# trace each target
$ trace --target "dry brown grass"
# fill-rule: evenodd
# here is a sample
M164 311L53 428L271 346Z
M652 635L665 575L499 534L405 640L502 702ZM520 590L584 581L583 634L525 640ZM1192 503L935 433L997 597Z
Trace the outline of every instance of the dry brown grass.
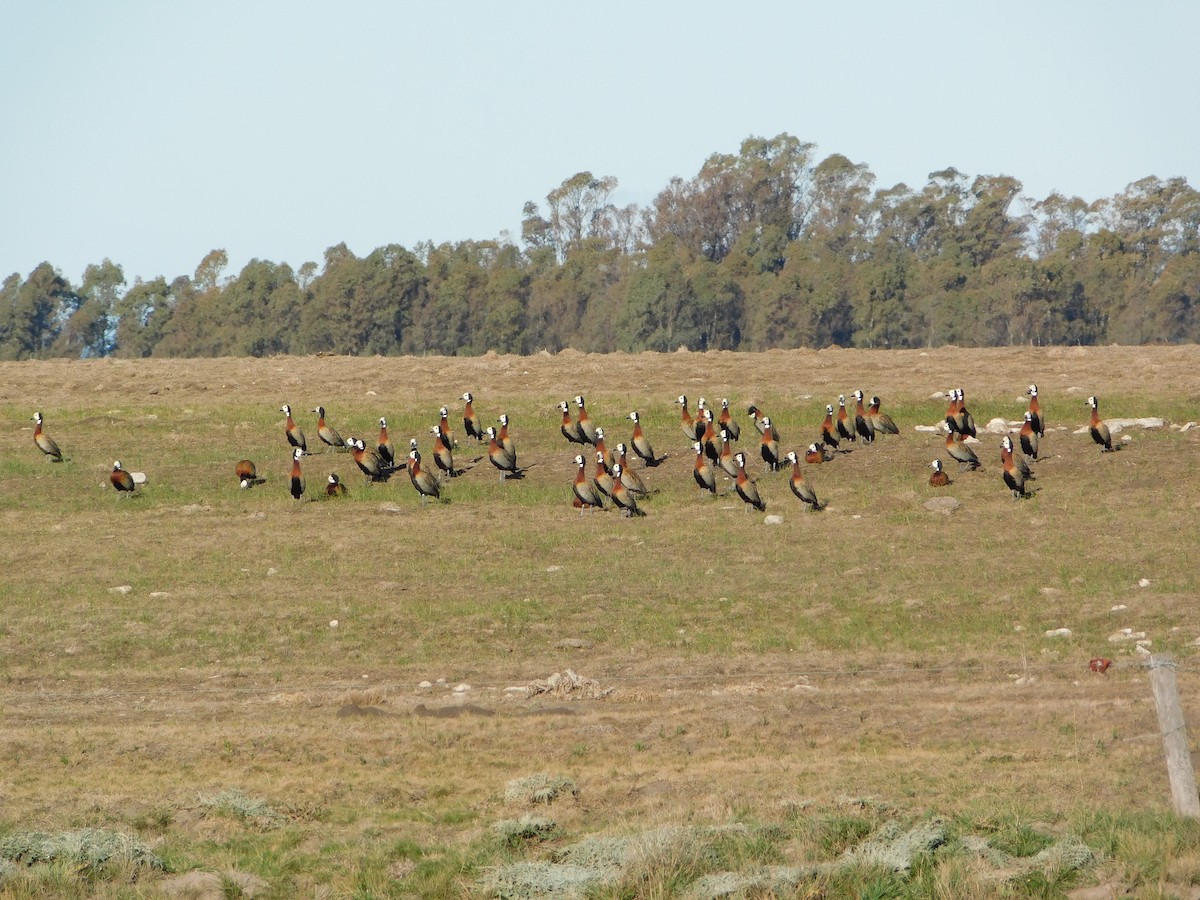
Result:
M1193 347L870 353L857 351L533 357L40 362L0 365L0 407L10 424L0 439L3 596L0 758L6 762L3 823L14 829L125 827L163 839L162 855L177 868L257 868L281 893L467 890L475 877L356 884L353 871L415 870L405 859L468 852L515 812L502 802L508 780L545 771L571 777L581 794L552 809L562 833L576 835L678 822L787 821L800 803L828 811L857 796L916 817L929 811L973 824L1028 814L1062 828L1091 809L1129 812L1170 807L1150 691L1131 646L1107 638L1127 626L1181 657L1185 709L1195 723L1196 576L1189 557L1200 529L1200 431L1134 432L1132 447L1105 457L1073 429L1086 422L1085 396L1098 393L1106 416L1200 417L1200 351ZM857 387L881 395L903 434L806 472L830 509L809 515L787 491L784 476L757 476L780 526L767 527L735 499L699 500L672 399L680 394L765 408L797 451L814 438L825 404ZM467 389L486 418L510 412L527 479L503 486L485 460L445 487L450 502L421 508L403 472L387 485L364 486L347 455L317 454L303 461L311 493L335 469L352 490L346 502L294 503L285 491L288 457L277 407L289 401L314 446L317 403L343 435L374 437L378 415L387 415L398 448L425 434L443 402L456 414ZM951 473L962 508L947 518L921 509L939 439L911 430L945 410L931 392L962 385L980 426L992 415L1020 416L1019 394L1037 381L1051 427L1033 501L1012 502L1000 482L993 437L985 438L983 474ZM643 521L577 513L568 505L573 453L558 434L555 402L581 393L617 443L635 407L667 463L645 475L659 491ZM262 799L291 823L287 848L241 845L241 823L208 815L196 800L228 789ZM615 690L602 701L523 700L506 690L570 668ZM151 476L143 497L119 499L104 481L113 458ZM35 408L69 457L60 467L43 461L30 440ZM243 455L255 459L267 484L239 492L231 467ZM1194 872L1195 846L1179 846L1174 866ZM1092 655L1118 660L1105 677L1087 671ZM1069 626L1070 639L1042 635Z

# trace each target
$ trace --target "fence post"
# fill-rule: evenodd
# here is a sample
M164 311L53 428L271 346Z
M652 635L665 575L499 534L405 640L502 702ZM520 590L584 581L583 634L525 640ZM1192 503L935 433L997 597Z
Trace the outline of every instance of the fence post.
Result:
M1162 736L1174 809L1180 816L1200 819L1200 799L1189 749L1186 729L1176 676L1176 665L1172 654L1156 654L1151 656L1149 664L1150 680Z

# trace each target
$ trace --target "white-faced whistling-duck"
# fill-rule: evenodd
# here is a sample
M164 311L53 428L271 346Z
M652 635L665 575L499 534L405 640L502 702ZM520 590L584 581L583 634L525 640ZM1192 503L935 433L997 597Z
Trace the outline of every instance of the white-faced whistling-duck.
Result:
M306 451L306 442L304 434L293 418L291 409L288 404L285 404L279 409L286 414L285 431L286 437L290 446Z
M745 469L745 454L739 451L735 456L735 460L738 466L738 473L735 483L735 490L747 505L747 509L752 507L759 511L765 511L766 503L762 500L756 483L747 476Z
M876 433L883 433L896 435L900 433L898 427L890 415L880 411L881 402L879 396L872 396L867 412L867 416L875 427Z
M1019 468L1015 465L1011 451L1011 442L1006 435L1002 445L1001 456L1003 481L1011 491L1014 500L1029 497L1025 487L1025 480Z
M836 457L834 451L816 443L812 443L808 447L805 454L805 462L811 464L820 464L834 460Z
M1030 396L1028 412L1032 414L1032 427L1039 437L1044 437L1045 421L1038 397L1038 390L1036 384L1031 384L1026 392Z
M972 448L963 443L963 435L958 432L949 432L946 437L945 448L948 455L960 464L960 469L974 470L980 468L981 464Z
M839 395L838 401L839 407L837 411L836 425L838 435L840 439L854 442L857 440L857 434L846 408L846 399L844 395Z
M489 439L488 456L490 463L500 471L502 482L510 478L523 478L524 470L517 467L515 446L510 454L500 443L495 428L489 425L486 429L486 433Z
M633 411L628 415L634 424L631 442L631 446L635 454L644 461L646 466L651 467L659 465L666 457L656 457L650 441L645 435L640 423L640 418L637 411Z
M1095 395L1086 400L1091 409L1091 416L1089 424L1089 431L1094 441L1102 447L1102 452L1112 452L1114 448L1112 442L1109 426L1100 418L1098 411L1098 399Z
M587 440L582 436L577 423L572 420L569 405L567 401L561 401L559 405L562 415L560 429L562 434L570 443L587 444Z
M326 487L325 492L327 497L337 498L347 495L347 489L336 473L330 473L327 477Z
M433 448L433 456L435 464L439 470L443 472L449 477L456 477L463 471L455 469L452 450L446 446L441 436L440 429L436 426L432 426L429 431L434 435Z
M714 416L711 410L705 408L704 415L705 428L700 440L704 446L705 454L713 463L717 463L719 459L718 435L714 425Z
M42 413L38 410L31 419L35 422L34 437L35 443L39 450L49 458L51 462L63 462L62 453L56 442L42 431L43 421Z
M422 468L420 452L412 449L409 454L409 473L412 484L420 496L423 506L429 496L440 500L440 483L433 473Z
M388 432L387 421L385 417L380 417L379 421L380 429L377 443L376 450L381 460L386 467L391 468L395 466L395 451L393 443Z
M469 392L465 392L461 398L465 403L463 414L464 433L470 438L480 441L484 439L485 435L480 418L473 408L473 395Z
M775 433L771 426L771 421L769 417L763 417L764 430L760 440L760 454L769 471L774 472L779 470L780 462L778 440L774 437Z
M628 490L623 480L623 470L619 463L613 466L612 475L614 482L611 497L615 505L627 516L644 516L645 514L638 506L636 498L632 491Z
M1032 459L1037 461L1039 446L1039 435L1033 420L1034 414L1026 410L1024 414L1024 422L1019 433L1019 438L1022 452Z
M596 467L593 477L593 485L600 494L611 497L614 484L614 480L611 472L606 465L602 454L598 450L595 454Z
M1003 463L1006 457L1011 458L1015 466L1025 481L1034 480L1035 477L1025 456L1019 453L1015 453L1013 441L1009 435L1003 435L1001 442L1001 462Z
M587 443L595 445L596 441L597 427L591 419L587 411L585 399L582 395L578 395L574 398L578 408L578 415L577 428L579 433Z
M362 439L352 438L347 444L351 451L352 457L359 468L370 482L387 481L393 469L384 465L382 458L378 451L373 448L368 448Z
M443 405L439 410L439 421L438 425L443 441L447 447L452 447L456 446L456 442L453 438L448 418L449 414L449 408Z
M740 426L733 417L730 411L728 399L722 399L721 403L722 408L717 420L718 432L722 427L727 431L730 441L738 441L740 438Z
M583 455L577 454L574 459L577 467L576 474L572 489L574 497L579 503L581 510L589 508L603 508L603 495L596 488L594 482L587 477L585 470L586 463Z
M838 448L840 442L833 419L834 413L833 406L827 403L826 410L826 415L821 426L821 443L835 450Z
M248 459L241 459L235 465L235 473L242 489L247 489L253 486L264 483L265 479L258 478L254 462Z
M861 390L855 390L852 395L856 401L856 405L854 417L854 425L856 433L864 443L873 443L875 436L875 430L873 422L867 417L863 401L865 396Z
M790 488L796 497L809 506L810 511L821 511L825 506L819 502L814 489L804 478L800 468L798 457L795 452L789 451L786 456L787 461L792 463L792 471L789 481Z
M734 454L727 430L722 429L721 434L721 444L717 462L719 467L732 479L736 479L737 475L737 464L734 458Z
M959 431L959 391L951 387L947 392L950 400L946 408L946 430L952 434Z
M693 476L701 491L707 491L711 494L716 495L716 483L714 471L706 458L701 444L697 442L692 445L696 454L696 458L693 470Z
M604 431L603 428L596 428L593 443L597 452L603 456L604 462L607 469L611 470L614 464L612 452L606 447Z
M114 461L110 477L110 482L117 491L123 493L130 493L134 492L136 488L136 484L130 473L124 470L120 461Z
M507 414L502 413L499 418L500 427L497 437L499 443L504 450L515 458L515 450L513 441L509 434L509 418Z
M929 464L933 471L929 478L929 484L934 487L944 487L953 483L946 472L945 472L939 459L935 459Z
M957 431L965 436L976 437L977 432L973 416L966 407L964 389L955 389L956 403L955 423Z
M620 466L622 474L621 479L627 489L638 499L648 496L649 492L644 482L638 473L628 467L627 456L627 448L623 443L619 443L616 448L616 464Z
M688 399L686 395L680 395L675 402L681 407L681 420L680 418L681 429L688 438L688 440L693 442L699 440L701 435L697 433L697 426L695 420L689 411L688 406Z
M289 490L292 497L297 500L301 499L305 490L305 483L301 468L300 461L305 452L299 447L293 448L293 462L290 474Z
M320 440L327 445L335 449L346 449L346 443L339 433L325 422L325 410L323 406L319 406L311 411L318 413L317 433Z
M756 404L752 404L747 407L747 412L750 416L754 427L760 436L764 433L765 427L762 422L764 415L761 409Z

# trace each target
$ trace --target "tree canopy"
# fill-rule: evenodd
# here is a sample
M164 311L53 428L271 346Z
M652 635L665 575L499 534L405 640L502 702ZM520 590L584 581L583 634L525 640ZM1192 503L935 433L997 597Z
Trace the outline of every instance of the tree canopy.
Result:
M879 188L868 166L837 154L816 160L813 145L783 133L773 138L747 137L736 154L713 153L692 178L673 177L646 208L614 206L617 178L579 171L548 192L543 203L525 203L520 241L470 240L407 249L390 243L359 259L342 243L327 249L322 264L252 260L232 275L223 248L207 253L192 275L128 282L121 266L107 259L89 266L75 286L48 262L0 282L0 359L301 354L524 353L573 347L582 350L766 349L839 345L877 348L1200 341L1200 195L1182 178L1143 177L1112 198L1028 197L1012 175L967 175L951 167L931 174L918 190L903 184Z

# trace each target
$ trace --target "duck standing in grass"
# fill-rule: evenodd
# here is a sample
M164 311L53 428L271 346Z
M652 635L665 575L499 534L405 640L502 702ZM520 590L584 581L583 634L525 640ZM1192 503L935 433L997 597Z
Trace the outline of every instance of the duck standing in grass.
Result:
M51 462L63 462L62 452L56 442L48 435L43 432L43 415L39 411L34 413L32 420L36 423L33 437L36 445L40 451L48 457Z

